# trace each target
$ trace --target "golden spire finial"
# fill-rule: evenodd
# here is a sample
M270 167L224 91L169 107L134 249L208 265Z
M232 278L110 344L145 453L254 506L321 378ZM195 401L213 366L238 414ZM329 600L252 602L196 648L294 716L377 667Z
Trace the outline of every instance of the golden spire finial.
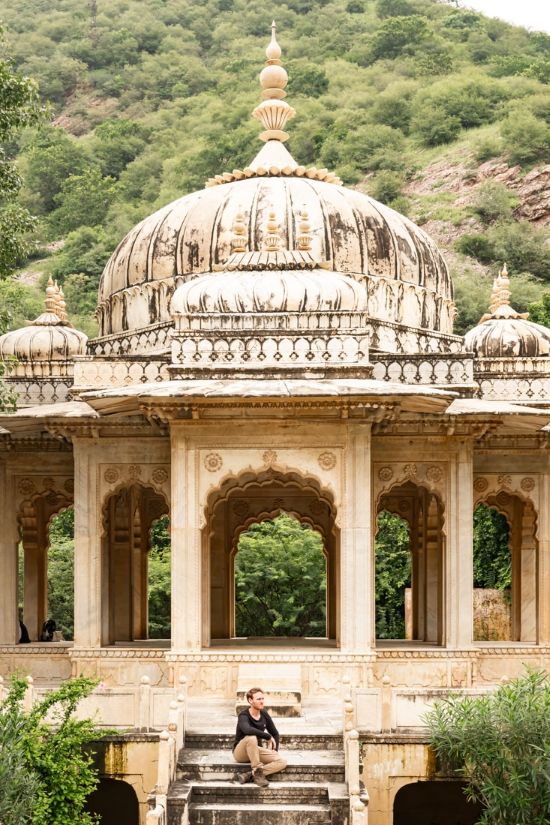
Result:
M264 242L264 247L266 251L278 251L280 246L281 240L279 233L279 226L277 220L275 211L271 208L268 214L268 218L266 226L267 232Z
M308 212L306 206L303 206L300 212L300 219L298 227L298 237L297 235L298 249L301 251L311 251L311 246L312 238Z
M233 226L233 236L231 242L231 253L244 252L247 250L247 244L245 218L244 212L242 211L242 207L239 207L239 211L237 212Z
M284 141L288 140L288 135L284 130L287 121L294 116L295 110L284 101L286 95L285 88L288 82L288 74L281 64L281 49L276 38L276 26L274 20L271 27L271 40L266 49L266 65L260 74L260 83L262 90L262 102L253 110L253 116L259 120L266 130L260 134L260 138L265 141L272 140Z

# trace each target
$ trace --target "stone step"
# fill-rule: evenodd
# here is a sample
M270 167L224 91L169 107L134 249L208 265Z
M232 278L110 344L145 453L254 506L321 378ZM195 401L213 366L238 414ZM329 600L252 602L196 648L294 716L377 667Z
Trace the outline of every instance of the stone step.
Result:
M238 804L223 804L191 803L189 807L189 825L330 825L331 821L330 809L328 805L316 805Z
M243 785L237 782L226 782L207 781L192 783L191 802L202 803L278 804L327 804L329 800L328 788L327 783L307 782L289 782L285 781L271 782L268 788L261 788L251 782Z
M341 751L343 747L343 738L341 734L315 733L310 734L304 733L294 733L290 732L281 737L284 750L322 750ZM202 731L186 732L185 743L187 748L198 750L230 749L234 740L234 733L223 733L213 734Z
M283 752L288 764L284 772L272 775L271 782L284 781L344 782L344 753L332 751L288 750ZM249 770L249 765L236 763L233 758L230 750L193 750L185 748L180 751L177 769L177 780L234 781L237 773Z

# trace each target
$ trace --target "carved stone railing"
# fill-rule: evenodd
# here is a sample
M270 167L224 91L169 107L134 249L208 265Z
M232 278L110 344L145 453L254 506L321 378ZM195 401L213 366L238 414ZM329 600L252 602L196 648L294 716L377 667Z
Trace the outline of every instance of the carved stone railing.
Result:
M131 329L126 332L107 335L88 340L87 351L97 356L106 355L130 355L137 352L142 353L157 353L161 350L169 347L169 333L173 326L171 321L165 321L151 326L139 329Z
M184 745L185 727L186 720L185 715L186 698L184 693L180 693L176 701L171 701L168 729L161 732L159 738L158 767L156 788L148 797L149 810L146 816L146 825L168 825L167 810L168 792L171 784L176 778L177 761L179 752ZM185 681L184 677L180 681L180 686L185 690Z
M360 772L360 749L359 734L353 727L354 708L350 681L348 677L343 678L343 727L345 774L349 795L350 825L368 825L368 794L365 789L361 789Z
M370 374L367 319L362 312L319 312L296 313L202 313L178 316L175 330L172 334L172 375L195 377L202 372L211 376L223 377L221 373L233 374L238 370L242 372L260 371L261 375L268 369L276 372L302 370L308 373L321 372L356 369Z
M74 379L74 392L89 389L98 389L164 381L169 380L168 368L169 358L147 357L139 359L83 356L75 360Z
M58 377L48 377L40 378L34 377L24 378L20 376L6 376L5 381L11 391L17 395L17 407L23 407L64 402L68 399L73 383L72 372L70 376Z
M371 360L373 367L373 379L401 383L440 386L457 390L471 392L476 388L474 373L474 362L473 355L465 353L457 354L415 354L411 355L401 354L371 353Z
M484 359L476 359L474 374L481 391L482 397L489 400L509 400L514 402L521 401L533 403L540 401L550 401L550 357L530 358L512 357L514 358Z

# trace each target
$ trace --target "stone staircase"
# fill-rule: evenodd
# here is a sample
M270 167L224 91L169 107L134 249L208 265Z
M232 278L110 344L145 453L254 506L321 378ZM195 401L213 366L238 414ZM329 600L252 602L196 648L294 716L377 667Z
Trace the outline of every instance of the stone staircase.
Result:
M236 778L238 772L249 770L249 765L239 765L233 761L231 752L232 734L190 733L179 755L176 780L171 786L168 799L168 825L348 825L349 799L345 782L342 736L337 734L295 733L285 736L282 747L289 764L284 772L271 776L269 788L260 788L252 783L241 785Z

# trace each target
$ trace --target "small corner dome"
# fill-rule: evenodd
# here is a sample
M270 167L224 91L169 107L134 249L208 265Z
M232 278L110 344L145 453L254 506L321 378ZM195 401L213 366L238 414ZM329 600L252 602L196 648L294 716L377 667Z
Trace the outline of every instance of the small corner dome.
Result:
M75 356L85 354L88 338L84 333L76 329L68 322L65 309L65 303L62 292L50 279L46 292L45 311L31 323L24 327L6 333L0 337L0 360L5 361L15 359L19 362L34 362L67 361L72 360Z
M505 267L498 277L494 280L489 313L483 316L479 324L465 334L464 341L464 350L472 353L479 358L532 357L542 357L550 355L550 329L528 320L528 313L519 313L510 306L509 299L510 295L508 274Z

